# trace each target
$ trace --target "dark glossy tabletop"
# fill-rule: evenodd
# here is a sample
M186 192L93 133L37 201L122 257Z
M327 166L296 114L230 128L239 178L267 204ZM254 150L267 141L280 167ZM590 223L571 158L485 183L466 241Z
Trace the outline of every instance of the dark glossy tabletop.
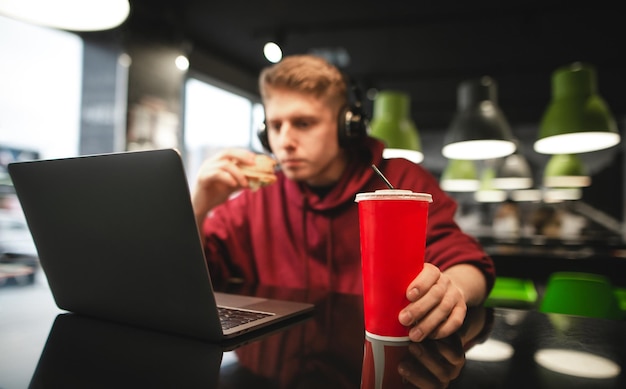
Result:
M316 307L314 315L246 340L244 345L219 345L82 317L57 310L44 284L0 288L0 388L249 388L412 388L626 388L626 322L544 314L534 311L482 308L472 310L459 334L444 340L418 343L385 343L365 338L360 296L261 288L242 290L246 293L314 302ZM39 303L27 305L20 301L22 292L40 295ZM399 376L399 366L409 374L408 378ZM576 376L591 375L591 379Z

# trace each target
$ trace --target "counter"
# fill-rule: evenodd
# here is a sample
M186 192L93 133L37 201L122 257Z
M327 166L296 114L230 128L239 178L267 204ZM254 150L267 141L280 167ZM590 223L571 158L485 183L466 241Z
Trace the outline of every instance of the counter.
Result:
M318 291L292 291L269 287L236 288L243 293L264 296L283 296L315 303L314 315L264 333L258 333L242 344L229 347L70 314L56 308L42 279L33 284L0 289L1 314L0 324L0 387L4 389L41 388L137 388L141 387L222 388L394 388L398 387L503 388L580 388L585 387L626 388L626 322L594 319L563 315L548 315L532 310L477 307L471 310L461 330L450 338L413 343L384 344L364 337L362 297Z

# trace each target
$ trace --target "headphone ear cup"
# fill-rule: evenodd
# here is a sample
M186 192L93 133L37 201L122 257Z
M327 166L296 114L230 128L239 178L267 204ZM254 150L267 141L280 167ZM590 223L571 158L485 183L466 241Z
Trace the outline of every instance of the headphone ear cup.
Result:
M271 148L269 144L269 140L267 130L267 125L265 121L264 121L257 131L257 135L260 142L263 147L266 151L271 153Z
M348 146L356 140L364 138L367 134L367 118L358 106L353 106L349 107L345 107L340 111L338 129L339 144L342 148Z
M362 108L363 104L361 89L358 86L348 75L344 74L344 78L347 88L347 99L348 103L340 112L338 119L339 120L338 127L339 145L342 147L347 147L366 137L367 135L368 119Z

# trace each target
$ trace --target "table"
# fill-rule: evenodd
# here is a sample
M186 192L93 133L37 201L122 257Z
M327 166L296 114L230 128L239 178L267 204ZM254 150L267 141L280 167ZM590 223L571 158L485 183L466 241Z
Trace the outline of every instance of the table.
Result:
M479 307L471 310L464 326L457 335L439 341L429 340L419 343L388 344L366 338L364 334L361 297L320 291L297 291L265 287L239 287L221 290L315 302L316 308L312 316L247 340L246 344L226 347L192 339L125 326L66 313L56 308L44 281L40 280L31 285L0 288L0 388L196 388L376 388L414 387L410 383L418 383L420 388L626 388L626 322L595 319L563 315L549 315L530 310ZM574 368L568 375L550 370L538 362ZM399 364L412 374L407 378L401 377L398 372ZM595 379L576 377L571 373L596 375Z

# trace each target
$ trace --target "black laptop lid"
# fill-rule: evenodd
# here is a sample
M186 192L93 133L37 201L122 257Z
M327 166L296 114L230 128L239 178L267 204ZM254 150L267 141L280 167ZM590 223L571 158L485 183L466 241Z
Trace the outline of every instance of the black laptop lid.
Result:
M87 315L215 340L220 340L222 332L216 312L215 300L191 205L189 191L180 156L175 150L169 149L95 155L53 160L35 161L10 164L9 171L38 251L41 265L46 275L57 305L62 309Z

